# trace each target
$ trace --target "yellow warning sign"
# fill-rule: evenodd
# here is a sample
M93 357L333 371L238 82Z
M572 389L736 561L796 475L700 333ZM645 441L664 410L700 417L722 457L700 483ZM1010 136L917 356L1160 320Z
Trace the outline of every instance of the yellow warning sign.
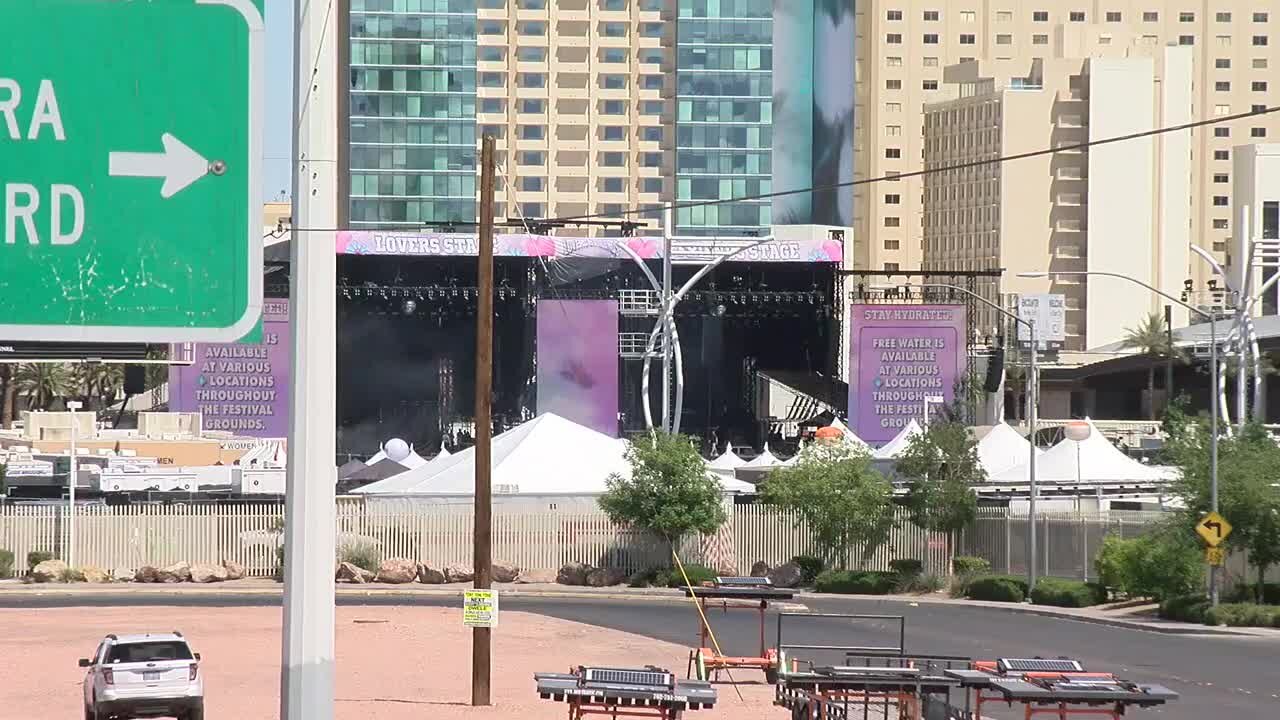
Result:
M1210 547L1218 547L1231 533L1232 527L1228 521L1216 512L1210 512L1197 523L1195 530Z
M1207 547L1205 555L1207 564L1220 567L1225 564L1225 549L1220 547Z

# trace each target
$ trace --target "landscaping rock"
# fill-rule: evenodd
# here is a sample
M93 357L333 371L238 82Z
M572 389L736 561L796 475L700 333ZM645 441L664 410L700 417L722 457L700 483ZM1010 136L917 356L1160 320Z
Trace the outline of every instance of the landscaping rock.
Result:
M444 569L444 573L447 583L470 582L474 580L474 569L472 566L460 563L454 563L447 565Z
M227 580L229 576L227 570L223 566L219 565L203 563L198 563L190 568L191 581L195 583L208 583L223 582Z
M418 570L418 582L425 584L444 584L447 579L444 571L425 564L421 564Z
M191 578L191 565L185 561L181 561L159 569L157 576L157 582L166 583L180 583L189 581Z
M799 566L793 562L789 562L770 570L766 576L769 578L773 586L781 588L794 588L800 585L802 578L802 572Z
M79 569L79 570L85 582L95 584L104 584L112 582L111 576L104 570L95 566L85 566Z
M506 583L515 582L521 572L515 565L499 562L493 562L491 570L491 574L493 582Z
M771 569L770 565L764 561L756 561L752 566L750 572L750 577L767 577Z
M247 571L244 565L238 563L233 561L223 561L222 564L227 573L227 580L239 580L244 579L247 575Z
M111 571L112 582L128 582L133 581L135 575L134 571L128 568L117 568Z
M380 565L375 581L380 583L399 584L409 583L415 581L418 575L418 566L415 561L399 558L391 558L383 561Z
M341 562L338 567L335 576L336 582L350 584L362 584L373 582L375 578L375 574L348 562Z
M63 561L54 559L41 562L30 571L29 576L32 582L39 583L44 583L61 582L64 574L68 569L67 565Z
M573 586L582 586L586 584L587 577L593 569L588 565L580 563L568 563L560 568L557 574L555 582L559 584Z
M625 571L615 568L601 568L590 571L585 580L587 586L594 587L606 587L618 585L624 583L629 579L629 575Z
M547 570L528 570L520 572L514 582L517 584L554 584L557 580L557 575L555 571Z
M134 583L155 583L160 582L159 577L160 570L152 566L143 566L136 571L133 576Z

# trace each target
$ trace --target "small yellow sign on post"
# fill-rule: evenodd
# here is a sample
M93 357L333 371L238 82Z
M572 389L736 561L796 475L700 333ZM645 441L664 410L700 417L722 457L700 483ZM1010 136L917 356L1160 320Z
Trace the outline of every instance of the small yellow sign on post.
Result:
M1210 512L1197 523L1195 530L1209 547L1216 548L1231 534L1232 527L1228 521L1216 512Z
M1219 567L1224 565L1226 553L1224 548L1218 547L1207 547L1205 555L1207 564Z
M471 627L496 628L498 624L499 604L497 591L491 589L479 590L464 590L463 622L464 626Z

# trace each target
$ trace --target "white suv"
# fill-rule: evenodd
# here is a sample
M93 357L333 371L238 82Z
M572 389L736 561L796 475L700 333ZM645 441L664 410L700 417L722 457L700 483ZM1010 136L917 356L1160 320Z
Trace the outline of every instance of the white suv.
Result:
M83 685L83 698L86 720L133 720L137 718L173 717L182 720L203 720L203 679L199 670L200 655L192 651L180 632L134 635L107 635L100 644L91 659L81 659L78 665L88 669Z

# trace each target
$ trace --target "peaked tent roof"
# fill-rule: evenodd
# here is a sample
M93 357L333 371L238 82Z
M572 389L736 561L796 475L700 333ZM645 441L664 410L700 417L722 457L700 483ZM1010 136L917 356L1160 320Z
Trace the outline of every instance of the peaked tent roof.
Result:
M1008 424L1001 422L993 427L976 445L980 463L990 478L1009 469L1027 463L1030 450L1030 443ZM1044 452L1037 449L1038 458Z
M756 485L749 482L736 479L734 476L721 473L713 473L707 473L720 483L721 487L726 493L741 494L757 494L759 491Z
M838 417L833 419L830 426L839 430L843 433L845 440L856 445L865 448L869 445L860 438L843 422Z
M766 443L761 454L741 466L741 467L752 468L762 468L779 466L783 463L771 453L767 443Z
M720 455L707 463L707 468L712 471L732 474L732 470L747 464L741 457L734 453L729 442L726 442L724 452Z
M344 480L370 482L383 480L405 473L409 469L401 464L389 459L385 459L376 463L343 478Z
M913 418L894 438L873 453L873 457L877 459L893 459L906 449L912 438L923 433L923 429Z
M364 469L369 466L362 461L356 460L351 460L338 468L337 475L340 480L348 477L355 473Z
M1064 439L1042 454L1037 461L1037 480L1047 482L1067 482L1152 481L1168 479L1169 470L1146 465L1131 458L1118 449L1099 432L1092 422L1086 419L1091 429L1089 437L1081 442ZM1025 462L991 477L992 482L1014 483L1027 482L1029 478L1028 466Z
M623 445L613 438L551 413L547 413L492 438L492 482L496 494L588 494L604 492L606 478L613 473L629 477L631 469L623 456ZM438 457L425 465L385 481L361 488L357 492L368 494L472 494L474 490L475 449L470 448L443 458Z

